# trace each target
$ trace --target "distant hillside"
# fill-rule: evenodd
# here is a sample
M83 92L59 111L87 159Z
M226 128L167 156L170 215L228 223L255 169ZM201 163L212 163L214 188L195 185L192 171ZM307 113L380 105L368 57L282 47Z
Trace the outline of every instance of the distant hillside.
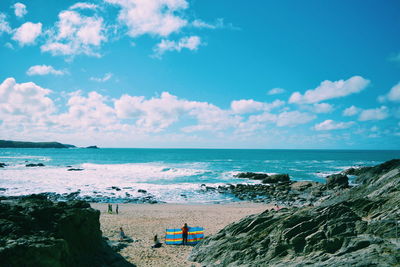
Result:
M62 144L58 142L28 142L18 141L0 140L0 148L73 148L76 146L67 144Z

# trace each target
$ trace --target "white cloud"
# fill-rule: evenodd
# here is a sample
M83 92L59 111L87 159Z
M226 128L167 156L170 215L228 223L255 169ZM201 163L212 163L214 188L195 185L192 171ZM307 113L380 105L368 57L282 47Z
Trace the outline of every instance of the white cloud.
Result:
M320 131L325 131L341 129L346 129L350 127L355 123L353 122L335 122L332 120L326 120L314 126L314 128L315 130Z
M14 78L7 78L0 85L0 117L6 125L14 125L23 122L28 124L33 123L41 124L48 121L50 114L55 111L55 107L53 101L47 96L52 92L49 90L41 87L32 82L24 83L17 83Z
M79 2L77 3L76 3L70 7L69 8L70 10L79 9L97 9L98 7L97 5L90 3L83 2Z
M118 120L114 109L106 103L107 98L96 92L90 92L87 97L81 95L79 91L72 94L67 103L68 108L67 112L59 115L57 119L57 125L69 128L75 128L93 130L99 130L100 128L105 131L114 130L121 130L121 125Z
M187 25L187 20L180 16L180 12L188 8L189 4L184 0L105 0L106 2L120 6L121 9L118 16L119 21L128 27L128 33L131 37L135 37L146 34L155 35L166 37L172 33L177 32L183 27Z
M269 90L267 94L270 95L274 95L281 94L285 92L285 89L281 88L274 88L270 90Z
M361 121L377 120L381 120L385 119L389 116L388 109L386 106L381 106L380 108L370 109L363 110L360 114L358 120Z
M316 117L317 116L311 114L297 111L285 111L283 112L278 114L274 114L267 112L262 113L264 114L250 116L248 122L249 124L269 122L275 123L278 127L282 127L287 126L292 127L298 125L307 123L315 119Z
M26 45L33 44L38 36L41 34L42 30L42 23L36 23L26 22L16 30L12 38L13 39L17 41L18 41L21 46Z
M200 37L196 36L191 36L189 37L184 37L179 40L180 41L161 40L161 42L157 44L155 48L154 49L155 55L156 57L160 57L162 55L167 51L176 51L180 52L181 50L185 48L192 51L197 50L200 45L202 44L201 41Z
M400 102L400 81L399 83L392 87L390 91L385 95L381 96L378 97L379 102L391 101L394 102Z
M47 65L34 65L36 66L32 66L27 70L26 74L30 76L37 75L46 75L50 74L57 75L63 75L67 72L61 70L57 70L52 67L53 66Z
M371 81L367 80L360 76L354 76L346 80L341 80L332 82L328 80L324 81L316 88L311 90L307 90L303 96L300 92L296 92L292 94L289 100L289 103L297 103L301 104L308 103L316 103L325 100L342 97L355 93L359 92L366 88Z
M91 82L92 81L101 82L105 82L111 79L113 75L112 73L107 73L102 77L90 77Z
M239 114L252 113L254 112L263 110L264 111L268 111L274 108L281 106L285 104L285 102L280 100L275 100L275 101L271 103L267 103L255 101L253 99L249 99L247 100L244 99L240 100L236 100L231 102L231 109L233 113Z
M22 4L24 3L15 3L13 7L14 7L14 11L16 16L20 18L21 18L25 15L27 14L26 5Z
M344 110L342 114L344 115L342 116L353 116L361 112L363 110L353 105L349 107Z
M312 110L316 113L329 113L333 111L333 105L326 103L316 103L311 107L313 107Z
M198 19L195 20L191 22L191 25L194 27L198 28L213 29L223 28L224 26L224 22L222 18L218 18L215 23L208 23L202 20Z
M315 115L307 114L309 113L304 113L297 111L292 111L286 112L287 111L280 113L277 118L276 125L280 127L287 126L294 126L307 123L315 119L316 117Z
M59 20L56 24L56 32L52 33L47 43L41 46L41 50L45 52L49 52L55 55L64 55L71 56L81 54L85 54L91 56L101 56L95 51L100 47L101 43L107 40L105 33L106 30L103 24L103 19L95 15L90 17L84 16L73 10L68 10L66 11L62 11L59 15Z
M10 26L9 25L8 21L6 20L6 16L5 14L0 12L0 37L4 31L6 33L11 33L12 31Z

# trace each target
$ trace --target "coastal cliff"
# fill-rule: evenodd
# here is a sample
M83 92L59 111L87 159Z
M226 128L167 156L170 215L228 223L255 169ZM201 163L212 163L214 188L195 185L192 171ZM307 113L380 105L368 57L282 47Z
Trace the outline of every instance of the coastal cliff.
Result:
M316 206L294 207L268 211L247 217L226 227L218 233L207 238L192 250L190 260L200 263L204 266L353 266L398 266L400 262L400 231L399 227L400 215L399 211L400 195L400 160L392 160L374 167L358 169L356 181L359 185L349 189L344 189L328 196Z
M74 145L64 144L57 142L32 142L16 141L4 140L0 140L0 148L72 148L76 147Z
M129 263L121 256L113 251L102 236L99 220L100 212L91 208L87 202L79 201L59 202L55 203L50 201L43 195L32 195L27 197L13 198L3 198L0 202L0 266L12 267L23 266L63 267L72 266L108 266L121 267L134 265Z

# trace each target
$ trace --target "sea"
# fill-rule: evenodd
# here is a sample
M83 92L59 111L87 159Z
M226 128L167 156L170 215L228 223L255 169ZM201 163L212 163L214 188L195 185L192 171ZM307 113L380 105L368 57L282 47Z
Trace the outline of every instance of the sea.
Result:
M244 183L250 184L259 182L234 177L241 172L259 172L271 174L280 173L288 173L292 180L303 181L316 181L324 183L326 176L353 167L377 165L391 159L400 158L400 151L396 150L379 151L375 150L272 150L220 149L150 149L112 148L90 149L79 148L67 149L29 149L0 149L0 162L8 164L4 168L0 168L0 196L16 196L49 192L64 194L79 191L81 196L98 197L108 200L123 201L127 198L143 196L143 194L151 195L155 200L170 203L218 203L238 201L235 197L219 193L213 190L204 190L205 186L214 187L221 185ZM41 163L46 166L40 167L25 167L31 163L36 164ZM79 171L67 171L71 169L83 169Z

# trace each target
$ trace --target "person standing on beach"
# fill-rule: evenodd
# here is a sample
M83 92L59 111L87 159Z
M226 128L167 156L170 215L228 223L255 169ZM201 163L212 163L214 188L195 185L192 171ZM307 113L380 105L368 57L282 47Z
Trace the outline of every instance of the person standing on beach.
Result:
M108 213L111 214L112 214L112 205L110 204L108 204Z
M119 207L117 203L116 206L116 211L115 209L117 215L119 212Z
M182 239L183 237L182 243L183 245L187 245L187 241L188 237L189 228L186 222L182 228L181 227L182 233Z

